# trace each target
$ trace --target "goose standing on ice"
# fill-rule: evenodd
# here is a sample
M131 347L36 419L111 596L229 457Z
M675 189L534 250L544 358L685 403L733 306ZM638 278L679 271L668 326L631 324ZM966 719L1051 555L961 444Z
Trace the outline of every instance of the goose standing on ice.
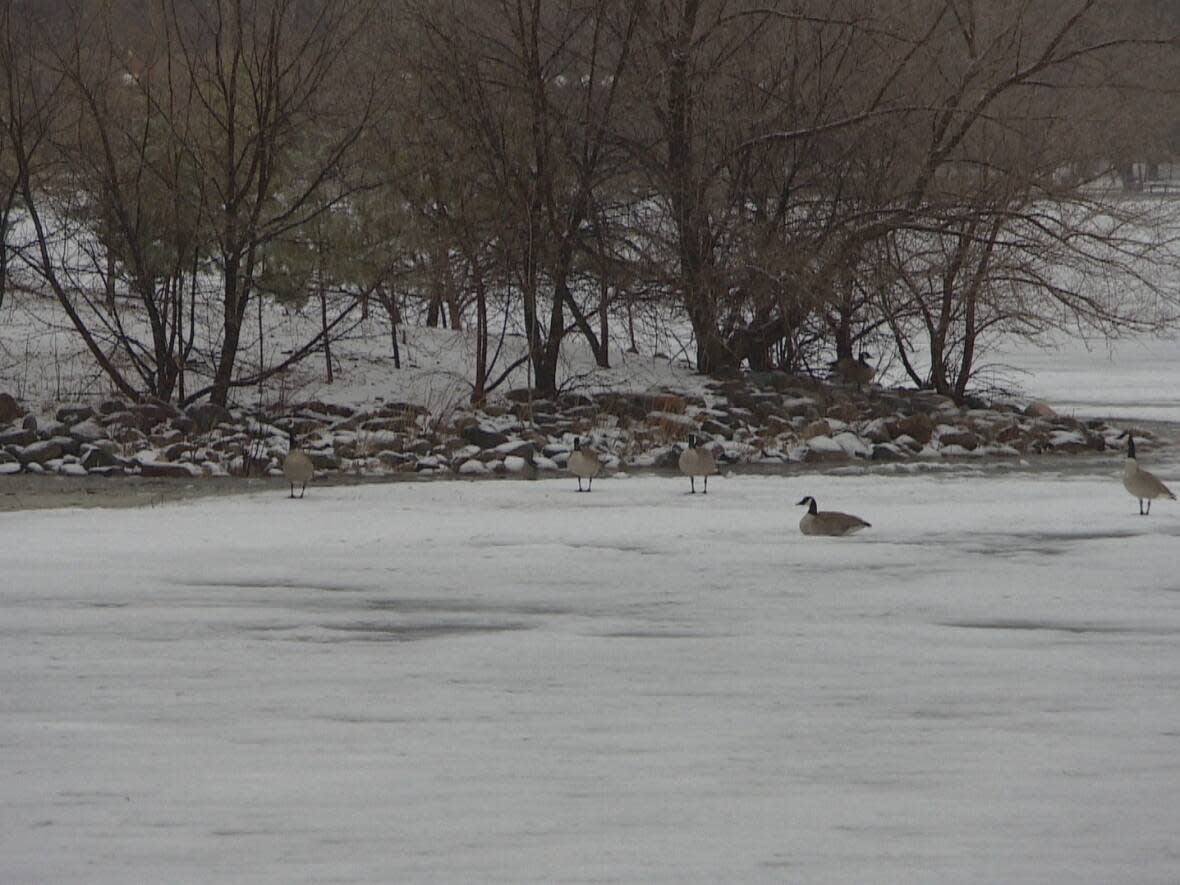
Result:
M808 505L808 511L800 521L800 530L804 535L842 536L852 534L872 525L866 521L853 515L831 511L819 511L816 500L811 496L805 496L796 506Z
M1133 436L1128 433L1128 442L1127 455L1124 466L1123 479L1124 486L1129 493L1138 499L1140 515L1150 515L1151 500L1157 498L1169 498L1175 500L1176 496L1153 474L1140 468L1137 462L1135 445ZM1146 499L1146 510L1143 508Z
M578 492L582 492L582 479L586 478L588 482L586 492L592 491L592 480L601 473L602 467L597 451L591 448L581 448L581 438L575 438L574 449L569 458L567 465L568 469L578 478Z
M285 477L291 486L290 498L295 498L294 489L296 484L300 484L301 488L299 498L303 498L307 484L312 480L314 473L314 466L309 456L297 447L293 430L288 430L289 450L283 461L282 470Z
M695 495L695 476L704 476L704 494L707 494L707 481L709 476L718 472L713 454L707 449L698 447L698 437L693 433L688 440L688 448L680 454L678 463L681 472L690 477L691 493Z

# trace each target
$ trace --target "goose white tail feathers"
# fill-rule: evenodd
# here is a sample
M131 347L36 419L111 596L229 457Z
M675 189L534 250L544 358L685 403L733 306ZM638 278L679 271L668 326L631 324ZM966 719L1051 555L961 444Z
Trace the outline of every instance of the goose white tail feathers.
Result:
M1175 494L1152 473L1141 468L1138 464L1133 434L1127 433L1128 445L1122 480L1126 491L1138 500L1140 515L1150 515L1151 503L1153 499L1162 498L1176 500Z
M843 536L855 533L871 526L868 522L854 515L832 511L819 511L815 497L806 496L798 502L798 506L808 505L808 511L800 521L800 531L806 535Z

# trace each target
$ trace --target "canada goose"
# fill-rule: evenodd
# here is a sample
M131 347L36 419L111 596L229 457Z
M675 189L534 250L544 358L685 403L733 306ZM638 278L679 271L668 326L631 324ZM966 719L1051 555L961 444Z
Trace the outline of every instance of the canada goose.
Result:
M296 483L301 485L300 499L304 496L306 486L312 479L314 475L314 466L309 456L297 447L293 431L288 431L289 451L283 461L282 469L285 477L291 485L291 498L295 498L294 491Z
M1136 459L1136 451L1133 436L1128 433L1128 443L1127 456L1124 464L1123 481L1124 486L1129 493L1138 499L1140 515L1150 515L1151 500L1163 497L1175 500L1176 496L1153 474L1140 468ZM1146 499L1146 510L1143 508Z
M819 512L815 498L807 495L796 506L808 505L808 511L800 521L800 530L804 535L842 536L852 534L872 525L866 521L856 516L839 512Z
M567 465L568 469L578 478L578 491L582 493L582 478L588 479L587 492L592 491L592 480L602 471L602 465L598 457L598 453L591 448L581 449L581 440L576 437L573 452L570 456Z
M693 433L688 440L688 448L679 455L679 467L682 473L690 477L691 494L695 494L695 476L704 476L704 494L707 494L707 480L709 475L717 473L716 463L712 453L707 449L698 447L698 437Z
M850 357L843 357L831 365L833 372L848 383L856 384L859 388L871 382L876 374L876 370L868 361L872 357L866 352L862 351L856 360Z

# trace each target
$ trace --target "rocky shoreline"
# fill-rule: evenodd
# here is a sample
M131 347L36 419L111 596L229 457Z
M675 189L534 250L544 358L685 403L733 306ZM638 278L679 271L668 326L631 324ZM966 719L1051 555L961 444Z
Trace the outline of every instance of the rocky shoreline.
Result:
M562 470L578 436L600 450L607 471L674 468L688 434L697 433L722 465L830 465L1019 458L1028 455L1091 455L1115 448L1124 429L1101 420L1084 421L1056 414L1047 404L973 398L963 407L930 391L855 388L777 372L745 374L709 380L698 394L671 389L563 394L554 399L536 398L531 390L512 390L496 403L438 414L413 403L385 402L363 408L309 401L264 416L200 403L183 411L162 401L133 403L118 399L60 406L51 417L38 417L11 396L0 393L0 477L51 475L78 478L136 477L146 479L251 478L278 476L291 430L312 459L321 478L423 476L539 475ZM1150 442L1154 434L1138 427L1135 434Z

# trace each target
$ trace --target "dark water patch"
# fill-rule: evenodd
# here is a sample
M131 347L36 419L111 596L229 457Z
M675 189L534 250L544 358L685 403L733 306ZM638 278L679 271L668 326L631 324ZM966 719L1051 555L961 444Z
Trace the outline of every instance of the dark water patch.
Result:
M667 631L655 631L634 630L630 631L617 631L600 634L603 638L618 639L700 639L721 638L724 634Z
M1167 628L1104 624L1012 619L942 622L939 626L964 629L1024 632L1041 632L1062 633L1074 635L1126 635L1171 636L1180 634L1180 630Z
M207 588L231 590L289 590L334 593L354 593L372 591L372 587L360 587L350 584L337 584L318 582L302 582L289 579L265 579L239 580L215 581L186 580L172 583L178 586L193 588Z
M272 634L293 634L285 638L291 641L311 643L378 642L410 642L452 637L520 631L529 629L529 625L521 623L454 623L434 622L430 623L392 625L361 623L342 625L317 625L311 628L321 632L316 635L301 634L300 631L309 629L306 625L259 628L254 632Z
M420 598L391 598L368 600L365 606L371 610L395 612L408 614L429 613L464 615L477 614L503 614L521 616L559 616L577 613L574 609L547 603L497 603L467 598L432 599Z
M681 555L681 551L673 548L659 547L634 543L618 543L620 544L566 542L563 546L572 550L581 550L598 551L606 553L624 553L637 554L641 556L676 556Z

